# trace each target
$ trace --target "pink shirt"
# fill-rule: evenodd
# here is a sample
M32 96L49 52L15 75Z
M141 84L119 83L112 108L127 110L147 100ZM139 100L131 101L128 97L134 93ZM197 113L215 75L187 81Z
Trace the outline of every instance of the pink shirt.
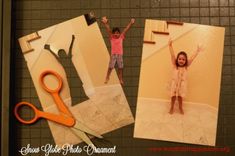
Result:
M111 53L114 54L118 54L122 55L123 53L123 41L125 37L122 33L119 38L115 38L112 36L110 37L111 45Z

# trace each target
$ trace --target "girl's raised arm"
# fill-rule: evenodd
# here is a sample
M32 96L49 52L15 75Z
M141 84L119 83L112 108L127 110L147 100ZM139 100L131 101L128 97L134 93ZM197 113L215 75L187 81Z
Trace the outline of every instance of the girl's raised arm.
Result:
M125 35L126 33L135 22L135 19L133 17L123 31L122 34Z
M108 20L106 16L102 17L102 20L101 20L104 25L109 36L111 37L112 33L112 32L108 23Z
M49 44L45 44L44 47L44 49L48 50L59 62L59 57L52 51L50 45Z
M172 64L175 66L176 57L175 56L172 44L172 40L170 38L168 43L169 47L169 52L170 50Z
M69 49L68 57L71 58L72 58L72 51L75 38L75 35L72 35L72 39Z
M197 45L197 49L196 50L193 54L188 61L188 66L190 66L193 61L197 56L200 52L204 50L202 46L203 45Z

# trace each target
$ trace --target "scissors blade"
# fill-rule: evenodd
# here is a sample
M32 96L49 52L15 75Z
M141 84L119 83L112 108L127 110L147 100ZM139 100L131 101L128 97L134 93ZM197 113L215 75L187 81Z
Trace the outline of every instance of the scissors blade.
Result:
M94 144L93 144L88 136L82 131L73 127L71 128L72 130L72 132L80 138L88 145L94 149L96 148Z
M76 120L76 123L73 128L77 130L79 130L91 135L92 135L98 138L104 138L99 134L90 129L80 122Z

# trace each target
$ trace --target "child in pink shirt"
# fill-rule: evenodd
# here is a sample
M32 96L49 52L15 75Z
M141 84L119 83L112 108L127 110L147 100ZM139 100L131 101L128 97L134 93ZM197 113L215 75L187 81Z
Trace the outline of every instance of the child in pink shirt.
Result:
M109 66L106 77L105 82L105 84L108 83L111 72L114 67L117 61L118 69L118 74L119 80L121 85L123 85L123 80L122 76L123 70L123 41L125 37L126 32L128 31L130 27L134 24L135 20L136 19L131 19L131 20L124 30L122 31L124 32L120 32L120 29L116 27L112 29L112 32L108 23L108 19L105 17L102 18L102 23L103 23L109 35L111 44L111 55L110 59Z

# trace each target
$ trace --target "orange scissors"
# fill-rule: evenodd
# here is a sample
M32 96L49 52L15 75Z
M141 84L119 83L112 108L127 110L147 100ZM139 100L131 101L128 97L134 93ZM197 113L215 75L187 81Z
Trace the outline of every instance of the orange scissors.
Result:
M35 122L40 118L44 118L57 123L68 127L80 138L86 143L92 147L94 148L95 147L88 136L87 137L86 133L94 136L99 138L103 138L102 136L90 129L75 119L61 98L59 94L62 88L63 83L61 76L57 73L53 71L49 70L47 70L42 73L39 80L40 84L44 90L51 94L57 106L60 113L59 114L55 114L38 110L34 105L28 102L23 102L17 103L14 109L14 113L17 119L22 123L27 124L31 124ZM34 118L30 120L25 120L21 118L18 112L19 108L23 106L27 106L31 108L34 112L35 114ZM55 89L51 89L46 86L44 82L44 78L48 75L52 75L56 77L59 83L57 88Z

